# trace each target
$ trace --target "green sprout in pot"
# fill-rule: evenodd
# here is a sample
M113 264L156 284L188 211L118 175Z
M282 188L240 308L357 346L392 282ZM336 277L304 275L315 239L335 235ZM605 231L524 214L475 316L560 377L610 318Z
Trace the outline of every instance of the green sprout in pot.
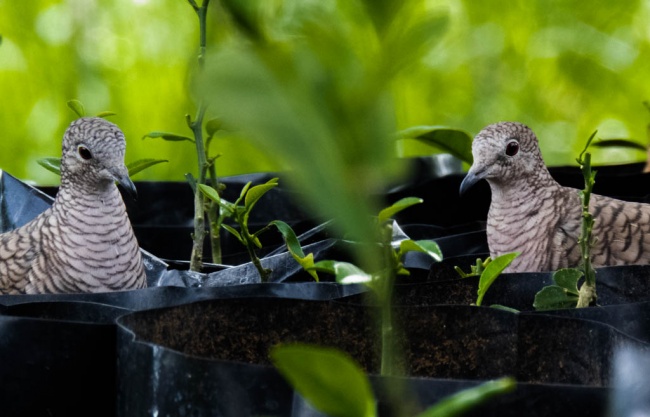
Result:
M270 190L278 185L278 178L273 178L265 183L254 186L249 182L243 188L238 199L233 203L224 200L214 188L204 184L198 184L198 190L211 201L220 206L221 210L220 218L218 225L226 230L245 246L252 262L258 271L262 281L266 282L272 271L263 267L261 260L257 255L256 250L263 248L259 236L274 226L281 233L292 256L318 282L318 276L315 271L310 269L313 265L313 254L305 255L292 228L287 223L277 220L272 221L264 227L254 232L249 229L249 222L251 211L263 196ZM238 230L223 222L224 217L231 218L239 226ZM211 230L215 235L219 230Z
M406 254L413 251L427 254L435 261L442 261L442 254L436 242L429 240L419 240L415 241L410 239L402 240L395 248L391 242L393 234L392 223L392 217L399 212L416 204L422 203L423 199L412 197L407 197L380 211L376 218L376 226L379 231L377 235L381 237L379 244L381 250L383 267L379 270L368 273L352 263L326 260L315 263L313 270L334 275L337 282L346 284L355 283L361 283L367 286L375 296L381 311L380 325L381 329L382 346L381 371L383 375L394 375L398 374L395 364L396 351L395 342L395 329L392 316L392 301L395 279L396 275L409 275L409 271L404 266L403 261Z
M197 185L209 184L216 191L221 193L221 185L217 177L216 161L219 156L210 154L210 145L215 135L222 130L222 122L216 118L207 120L206 115L208 107L205 101L201 99L194 118L187 113L185 117L188 127L192 133L192 137L168 132L151 132L143 136L143 138L152 138L175 142L189 142L194 144L196 150L198 177L195 178L192 174L186 174L186 178L192 188L194 195L194 230L192 236L193 245L190 261L190 270L200 272L203 267L203 244L206 234L206 212L210 225L210 240L213 263L221 263L222 254L219 231L224 217L220 211L220 206L213 200L205 200L205 195ZM203 0L201 7L193 0L187 1L194 10L199 20L199 49L198 58L199 73L203 69L207 45L207 17L210 0Z
M512 262L520 254L515 252L499 256L493 260L491 257L487 257L483 262L479 257L476 261L476 264L471 266L471 272L465 273L460 267L456 266L454 268L462 278L466 278L475 276L479 276L478 296L475 305L480 307L484 297L490 287L501 274ZM501 305L493 305L493 307L504 309L511 311L517 311Z

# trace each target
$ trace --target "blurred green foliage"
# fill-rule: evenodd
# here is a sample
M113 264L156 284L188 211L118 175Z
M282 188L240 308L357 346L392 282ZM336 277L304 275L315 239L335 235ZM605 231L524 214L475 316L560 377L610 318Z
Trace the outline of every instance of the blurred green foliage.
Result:
M598 128L600 138L627 139L647 145L646 126L650 117L641 102L650 98L648 55L650 44L650 4L641 1L593 2L546 0L510 1L430 0L425 7L448 17L446 26L432 25L440 42L430 44L424 60L411 61L407 50L393 55L408 62L408 69L392 79L390 87L397 112L394 129L399 130L418 125L445 125L475 134L483 125L503 120L518 120L531 126L539 136L547 164L571 164L588 134ZM195 113L195 104L187 94L194 70L198 32L193 12L185 0L41 0L19 1L0 0L0 125L2 129L0 167L20 177L44 184L57 182L59 178L38 166L37 159L59 155L62 133L75 115L65 106L69 99L80 99L92 115L108 109L118 114L109 118L123 128L128 139L127 162L144 158L167 158L170 162L142 172L137 179L183 180L183 173L196 170L193 144L141 141L143 135L161 128L182 135L190 135L183 115ZM236 130L217 137L219 175L277 169L280 165L272 156L258 149ZM320 4L324 7L341 7L345 2L306 0L264 1L261 20L274 22L268 30L291 33L295 10L309 4ZM243 42L233 34L233 22L215 0L209 18L209 45ZM617 163L646 159L642 150L604 148L594 150L593 163ZM414 140L398 145L403 156L431 152L432 148ZM372 53L373 45L360 34L357 51L340 51L332 60L351 54ZM239 27L248 14L245 6L235 18ZM326 22L333 27L345 27L347 22ZM383 1L383 8L395 7L398 2ZM382 11L372 23L381 26ZM334 30L321 36L338 36ZM260 27L250 24L252 32Z

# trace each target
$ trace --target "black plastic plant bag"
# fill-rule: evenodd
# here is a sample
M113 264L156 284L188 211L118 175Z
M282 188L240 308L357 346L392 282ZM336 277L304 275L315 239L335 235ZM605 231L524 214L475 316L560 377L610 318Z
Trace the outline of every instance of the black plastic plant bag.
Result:
M0 379L4 383L0 392L1 414L8 416L57 416L64 417L93 415L111 417L115 415L116 377L115 347L116 337L115 319L126 311L116 307L98 304L83 304L77 301L73 303L30 303L4 308L0 318Z
M121 368L119 376L118 416L154 409L163 414L177 415L190 407L199 415L246 415L248 404L255 404L256 413L292 416L290 391L269 365L268 350L277 343L300 342L336 347L349 352L369 373L377 372L376 336L372 311L361 306L342 303L272 299L239 299L216 303L208 301L166 309L135 313L121 318L119 329L119 360L130 365ZM510 374L523 383L534 383L537 397L523 397L515 393L502 405L515 403L531 405L538 401L549 401L542 410L592 409L593 404L579 404L597 397L596 404L604 404L604 387L610 383L609 363L613 350L622 345L636 345L647 351L648 347L604 324L589 321L531 314L517 315L493 309L464 306L427 306L398 309L396 315L404 336L400 337L408 371L416 385L430 379L448 381L455 390L461 380L486 380ZM556 395L568 386L586 394L575 397ZM509 415L527 415L527 408ZM433 392L424 403L438 399ZM598 346L586 354L585 346ZM227 392L237 392L230 402ZM206 392L215 394L207 397L196 394ZM173 392L181 392L180 397L172 397Z

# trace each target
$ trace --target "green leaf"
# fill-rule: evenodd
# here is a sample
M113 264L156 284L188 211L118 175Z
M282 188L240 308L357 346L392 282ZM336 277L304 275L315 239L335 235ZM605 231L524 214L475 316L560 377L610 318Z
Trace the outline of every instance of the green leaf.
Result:
M392 218L396 214L401 211L416 204L420 204L424 201L420 198L412 197L407 197L402 199L401 199L390 206L380 211L378 215L378 222L382 223Z
M335 349L297 344L277 346L271 350L270 355L272 362L295 389L313 406L329 416L336 417L375 417L377 413L374 396L367 376L357 363L347 354Z
M621 148L627 148L639 150L647 153L647 146L627 139L608 139L606 140L601 140L593 143L592 145L593 147L606 148L614 147Z
M424 240L414 241L409 239L404 241L400 242L400 247L398 256L401 258L405 254L410 251L414 251L428 254L432 258L437 262L440 262L442 259L442 253L437 243L433 241L429 240Z
M275 226L282 235L288 250L292 256L301 266L308 273L319 283L319 278L314 266L314 257L313 253L305 254L295 233L290 225L282 221L274 220L268 224Z
M543 288L536 294L533 306L536 310L547 310L554 309L571 308L576 306L579 297L578 280L583 276L583 272L578 269L572 268L564 268L555 272L552 277L556 285L551 285Z
M498 304L493 304L489 307L492 308L509 312L514 313L519 313L520 311L516 309L506 306Z
M476 387L466 389L443 399L433 406L418 415L417 417L451 417L460 416L480 405L495 397L514 391L516 387L516 380L510 377L500 378L501 379L486 382Z
M212 187L205 184L199 184L198 186L200 191L207 197L211 200L218 203L221 202L221 198L216 190Z
M433 146L458 158L467 163L471 163L473 159L471 150L472 138L468 133L460 130L436 126L415 126L402 131L398 134L401 139L412 139Z
M161 138L167 141L177 141L175 142L184 141L188 141L194 143L195 141L194 139L186 136L180 135L175 134L167 132L159 132L151 132L143 136L142 139L151 138Z
M273 178L264 184L255 186L249 189L245 196L244 206L247 212L250 212L259 199L267 192L278 185L278 178Z
M479 279L478 297L475 305L480 306L483 298L489 288L496 279L510 264L520 253L508 253L500 256L492 260L485 268Z
M235 201L234 205L239 205L244 198L245 198L248 191L252 184L252 182L248 182L241 190L239 198Z
M559 286L567 290L568 293L576 295L579 295L578 284L578 280L583 276L583 272L578 269L572 268L565 268L559 270L554 273L552 277L555 283Z
M282 235L289 251L293 255L294 255L304 259L305 255L299 241L295 233L291 227L287 223L278 220L274 220L268 224L275 226Z
M351 263L327 260L316 263L313 268L318 271L329 273L335 276L336 281L343 284L364 283L369 283L373 280L372 276Z
M111 111L104 111L99 113L98 113L96 117L104 118L116 115L116 113Z
M221 4L228 12L236 26L242 33L254 40L262 40L265 38L262 24L260 21L259 5L257 1L222 0Z
M168 162L168 160L158 159L141 159L135 161L128 164L127 165L128 172L131 177L144 170L152 166L162 163Z
M238 239L241 243L245 245L246 244L240 233L237 230L230 226L224 223L222 223L222 227L225 229Z
M49 171L54 173L58 175L60 175L60 169L61 159L59 158L53 157L49 157L47 158L43 158L38 160L37 163Z
M82 102L78 100L74 99L73 100L69 100L67 103L68 107L80 117L85 117L85 108Z
M569 293L566 289L556 285L552 285L542 288L535 296L533 307L537 310L545 310L569 308L575 307L577 305L578 297Z
M221 120L216 118L210 120L206 122L205 129L208 136L209 137L210 137L214 136L217 132L221 130L223 124Z
M2 45L3 38L1 34L0 37L0 45Z

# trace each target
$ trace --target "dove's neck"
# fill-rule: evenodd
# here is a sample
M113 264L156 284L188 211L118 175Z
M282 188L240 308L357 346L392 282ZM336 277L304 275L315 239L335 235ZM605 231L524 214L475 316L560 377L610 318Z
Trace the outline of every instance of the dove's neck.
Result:
M112 218L119 218L125 215L126 210L117 186L111 182L105 184L99 187L95 186L73 185L63 179L52 208L54 212L66 217L68 213L75 213L75 216L83 217L85 221L103 223Z
M513 181L503 182L493 181L489 181L492 194L491 210L508 209L514 209L521 212L532 211L538 211L543 201L553 197L553 195L561 190L561 186L553 179L546 169L533 176L522 176Z

